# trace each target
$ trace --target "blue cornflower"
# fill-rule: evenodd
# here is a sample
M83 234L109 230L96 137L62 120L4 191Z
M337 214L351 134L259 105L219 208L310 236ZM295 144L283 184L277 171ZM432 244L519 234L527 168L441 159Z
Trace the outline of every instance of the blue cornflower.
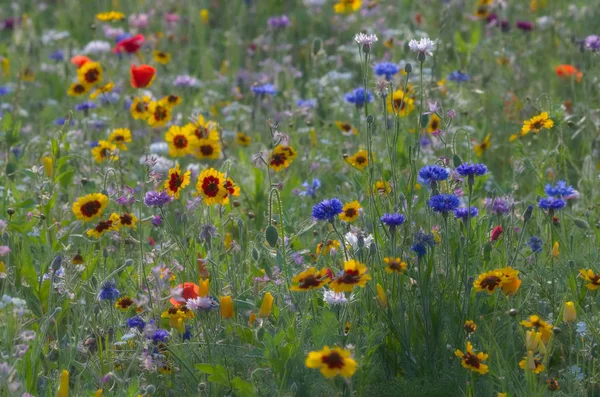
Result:
M565 201L559 198L551 197L541 199L538 203L538 206L543 209L552 211L555 210L559 210L565 207L566 203Z
M527 244L531 249L533 253L538 253L542 251L543 241L540 237L536 236L531 236Z
M136 316L130 318L126 320L126 323L129 328L136 328L140 330L140 331L143 330L146 324L145 322L140 316L136 315Z
M90 148L98 147L99 143L98 141L89 141L88 144Z
M492 200L490 199L486 199L486 204L488 209L492 211L498 215L507 214L510 212L511 202L510 200L498 197L497 197Z
M433 196L428 200L428 204L434 212L439 212L445 215L449 212L459 207L460 202L459 198L453 194L439 194L434 196Z
M414 234L413 244L410 249L416 253L418 257L423 257L426 253L427 246L432 247L436 245L435 240L433 234L427 234L423 232L418 232Z
M145 194L144 199L144 204L147 206L152 206L161 207L171 202L174 199L166 191L162 191L158 192L154 191L150 191Z
M566 182L560 179L555 186L548 184L545 187L544 191L548 196L559 197L563 197L572 195L576 192L571 185L567 186Z
M315 197L317 189L320 188L321 184L320 180L317 178L313 178L312 182L310 185L307 180L301 185L306 189L298 194L302 196L308 196Z
M119 297L120 293L118 289L117 290L116 285L114 281L106 281L101 287L101 289L99 295L99 299L102 300L108 300L113 301L117 299Z
M449 173L447 169L438 165L427 165L420 170L418 174L418 179L419 183L426 184L431 184L436 182L445 180L449 177Z
M576 324L576 330L577 334L581 337L586 336L587 332L587 325L585 322L581 321Z
M461 208L457 208L454 210L454 214L455 218L460 219L466 220L469 216L469 210L465 207L459 207ZM475 207L470 207L470 218L474 218L478 216L478 209Z
M49 59L59 62L60 62L64 60L64 55L63 51L59 49L60 50L58 50L54 52L49 55Z
M378 76L385 76L385 79L389 81L398 73L400 69L398 65L394 63L386 62L382 62L374 65L374 73Z
M404 215L397 213L392 214L386 213L379 219L383 222L383 223L391 228L394 228L401 225L405 222L406 218Z
M252 92L253 92L258 95L262 96L267 95L275 95L277 91L273 84L259 84L251 87Z
M12 92L12 89L8 86L0 86L0 96L3 96L8 94Z
M96 108L97 106L95 103L91 102L84 102L80 104L78 104L75 106L75 110L79 111L83 111L87 112L88 110Z
M329 200L325 200L317 204L313 207L312 214L313 218L317 220L333 221L338 214L342 213L343 204L339 199L335 198Z
M463 73L459 71L454 71L449 74L447 78L449 81L460 82L465 82L470 81L470 76L467 74Z
M182 339L185 340L190 340L192 335L191 334L192 327L189 325L185 325L185 331L182 335Z
M484 175L487 171L487 167L483 164L463 163L456 168L457 173L461 176L465 177L478 176Z
M316 99L310 99L302 100L304 99L300 99L296 101L298 107L310 108L314 108L315 107L317 103Z
M62 126L65 124L66 120L66 118L59 118L54 121L54 123L55 125ZM70 124L72 127L75 123L75 122L72 118Z
M373 101L373 96L370 91L366 91L362 88L357 88L351 92L350 92L345 95L345 100L349 103L353 104L358 107L364 107L365 103L369 103Z
M153 334L151 339L152 339L154 343L162 342L166 342L169 338L170 336L169 332L163 329L156 329Z

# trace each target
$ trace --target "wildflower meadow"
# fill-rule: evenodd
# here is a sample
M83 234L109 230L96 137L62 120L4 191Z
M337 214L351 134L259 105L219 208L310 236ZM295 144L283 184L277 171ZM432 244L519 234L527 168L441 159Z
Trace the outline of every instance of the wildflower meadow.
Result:
M482 396L499 397L600 396L600 1L586 0L4 0L0 12L0 397L301 396Z

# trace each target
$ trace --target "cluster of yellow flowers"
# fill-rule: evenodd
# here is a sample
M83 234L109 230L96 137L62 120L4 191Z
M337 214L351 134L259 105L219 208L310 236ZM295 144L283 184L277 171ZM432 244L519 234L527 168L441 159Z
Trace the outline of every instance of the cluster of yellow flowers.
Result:
M499 287L506 295L510 296L515 295L521 285L521 281L518 277L519 271L516 270L509 266L508 267L496 269L480 274L473 284L476 291L486 291L490 294L494 293Z
M199 159L210 160L219 158L221 154L221 146L217 123L206 120L200 114L194 123L189 123L182 127L178 126L171 126L166 134L165 139L169 146L169 155L175 157L181 157L193 154Z

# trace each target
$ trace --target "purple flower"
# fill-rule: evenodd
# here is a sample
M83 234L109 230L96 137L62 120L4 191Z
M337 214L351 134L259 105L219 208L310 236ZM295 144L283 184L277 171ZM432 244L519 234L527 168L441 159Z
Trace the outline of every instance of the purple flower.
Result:
M179 87L192 87L196 88L200 86L200 83L198 79L192 76L188 75L179 75L181 76L177 76L173 83L174 86Z
M380 218L381 222L382 222L390 228L390 232L392 233L395 231L396 227L400 226L405 222L406 218L404 215L398 213L388 214L390 213L386 213Z
M137 201L136 200L134 196L134 190L126 185L125 189L126 193L122 196L116 199L116 203L123 205L128 205L133 204Z
M126 320L126 323L129 328L136 328L140 330L140 331L143 330L146 325L145 321L139 316L137 315L135 316L130 318Z
M369 90L365 91L364 88L358 88L350 92L345 95L345 100L349 103L356 105L356 107L364 107L365 103L369 103L373 101L373 96Z
M272 17L268 19L268 25L273 28L280 29L284 28L288 26L289 26L290 22L289 18L285 15L284 15L276 17Z
M565 207L566 205L565 201L559 198L551 197L541 199L538 203L538 206L543 209L551 211L558 210L559 210Z
M470 81L470 76L467 74L463 73L459 71L453 71L448 75L447 79L451 81L458 82L465 82Z
M570 184L568 187L566 182L560 179L555 186L548 184L545 187L544 191L548 196L559 197L571 196L576 192Z
M418 179L419 183L426 184L432 184L436 182L445 180L449 177L449 173L446 168L436 165L427 165L420 170L418 174Z
M487 168L484 164L462 163L455 169L460 176L465 177L479 176L483 175L487 172Z
M108 281L103 284L100 291L99 295L99 299L102 300L106 300L113 301L117 299L119 297L120 293L118 289L117 290L116 285L114 281Z
M497 197L492 200L486 198L486 204L487 208L498 215L507 214L510 212L511 200L504 198Z
M461 219L466 220L469 216L469 211L470 213L470 218L474 218L478 216L478 209L475 207L470 207L470 211L465 207L461 207L454 210L454 215L456 219Z
M460 202L459 198L453 194L439 194L434 196L433 196L428 200L428 204L434 212L439 212L445 215L449 212L454 210L459 207Z
M154 217L153 215L151 222L153 226L158 227L162 224L162 217L159 215L155 215Z
M170 336L169 332L163 329L156 329L153 334L151 338L152 339L154 343L162 342L166 342L169 338Z
M145 194L144 200L144 204L147 206L154 206L161 207L171 202L173 199L167 192L163 191L159 192L154 191L150 191Z
M332 199L323 201L314 206L312 211L312 215L315 220L333 221L336 216L342 212L343 205L339 199L334 198Z
M59 50L56 51L50 54L49 57L52 60L59 62L64 60L64 55L63 51L59 49Z
M11 249L7 246L0 246L0 256L4 256L11 252Z
M252 92L259 96L271 95L275 95L277 91L274 85L270 84L258 84L251 87Z
M388 62L382 62L375 65L373 69L375 74L378 76L384 76L387 81L389 81L398 73L400 69L398 65L394 63Z
M596 52L600 52L600 36L596 35L590 35L588 36L587 36L584 42L585 48L592 51Z
M534 25L532 22L526 21L517 21L516 23L516 27L521 30L527 32L529 32L533 30Z
M88 110L96 108L96 104L92 102L84 102L75 106L75 110L87 112Z

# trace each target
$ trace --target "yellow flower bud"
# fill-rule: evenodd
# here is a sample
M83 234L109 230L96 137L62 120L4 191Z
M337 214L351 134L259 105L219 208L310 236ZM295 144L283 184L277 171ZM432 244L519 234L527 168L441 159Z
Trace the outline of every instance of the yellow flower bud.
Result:
M220 296L220 300L221 314L223 318L231 318L234 316L234 312L232 298L231 296Z
M576 312L574 304L572 301L570 301L565 303L565 306L563 314L563 320L566 322L574 322L576 319Z
M58 391L56 397L68 397L69 395L69 373L67 370L63 370L61 373L59 382L59 386Z
M388 299L384 290L382 286L378 283L376 286L377 294L377 298L382 308L386 309L388 306Z
M270 292L266 292L268 293L265 293L263 299L259 312L258 317L265 318L263 317L268 317L271 313L271 311L274 299Z

